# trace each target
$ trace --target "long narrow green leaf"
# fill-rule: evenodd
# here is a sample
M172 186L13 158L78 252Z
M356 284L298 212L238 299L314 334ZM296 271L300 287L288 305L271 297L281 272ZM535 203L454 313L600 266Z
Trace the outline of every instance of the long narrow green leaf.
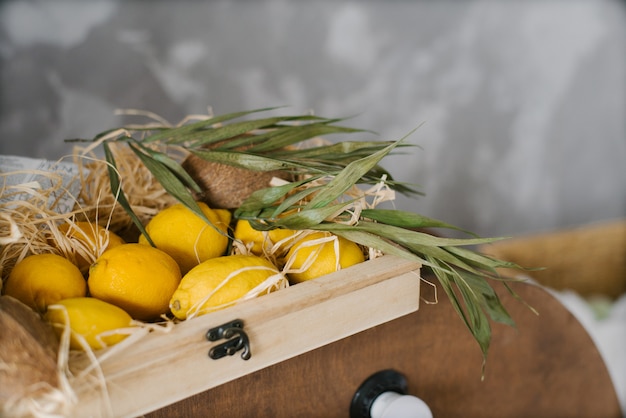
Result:
M364 231L384 238L395 243L413 254L418 254L423 257L429 257L478 275L482 273L472 265L465 263L464 260L456 257L447 251L449 247L433 244L431 240L433 237L427 234L377 223L370 223L362 221L355 225L349 225L330 223L322 225L316 226L315 229L325 229L337 234L341 231L353 229L360 231ZM454 240L459 246L463 240ZM464 240L470 243L476 240Z
M455 257L440 246L432 244L430 235L418 232L395 227L378 223L371 223L362 221L355 225L348 225L328 223L325 225L329 231L336 233L343 230L349 229L353 229L370 233L384 238L395 243L413 254L418 254L423 257L428 256L466 270L478 273L472 266Z
M314 186L308 187L293 194L288 196L276 207L272 217L277 217L281 214L288 210L300 208L299 202L308 197L312 194L316 193L325 186L321 185L319 186Z
M506 281L502 281L503 286L506 288L510 295L523 304L536 315L539 315L539 312L533 307L529 304L518 294L511 288L510 284Z
M466 282L469 288L478 293L481 299L480 301L481 305L490 317L494 321L510 326L514 327L516 326L514 321L502 304L497 294L487 281L484 276L468 273L463 273L462 276Z
M311 207L319 207L324 206L337 199L356 183L372 168L377 165L380 160L400 144L400 140L369 156L353 162L349 164L336 176L327 184L326 188L317 195L310 203Z
M299 164L294 164L286 161L259 155L249 154L242 152L192 149L191 152L195 155L207 161L224 164L255 171L264 171L285 170L289 168L305 167Z
M342 141L334 144L316 146L311 148L291 149L286 149L275 152L275 155L282 156L291 159L319 159L335 161L336 160L343 160L346 156L350 156L354 155L357 159L369 155L394 143L391 141ZM401 144L398 146L410 146L413 144Z
M117 201L122 207L142 234L145 235L149 243L154 246L153 242L149 237L142 223L133 210L122 188L116 164L115 158L107 142L102 143L106 161L108 162L107 169L112 193L115 195Z
M499 238L469 238L465 239L438 237L422 232L411 230L390 225L362 220L356 225L352 226L339 224L333 227L340 228L354 228L362 230L391 238L398 242L409 243L417 245L437 247L460 246L479 245L493 242Z
M475 236L475 234L445 222L414 213L405 211L386 209L364 209L362 212L362 217L386 224L409 229L434 228L441 228L457 230Z
M366 247L374 248L378 249L384 253L390 255L395 255L413 261L417 262L425 266L435 267L430 262L416 254L412 253L388 240L367 232L351 229L331 230L333 229L327 227L331 224L321 223L323 224L314 225L311 229L316 230L333 232L333 233L346 239Z
M463 259L475 266L479 266L485 269L490 269L495 275L495 269L502 268L513 269L521 271L528 270L512 262L500 260L479 253L475 251L459 247L447 247L447 250L459 258Z
M478 344L483 356L482 373L484 379L484 370L485 366L491 339L491 331L487 320L486 322L483 314L480 310L477 314L475 309L476 305L467 298L467 292L461 291L465 306L467 307L468 299L470 304L468 313L463 309L459 300L452 286L453 282L458 288L458 283L453 279L459 274L453 270L451 274L438 260L432 258L428 258L429 262L437 267L433 270L453 307L468 329Z
M179 138L179 142L187 142L186 146L193 148L209 148L221 150L247 150L262 144L270 145L265 152L253 151L254 153L261 154L269 151L273 152L276 148L272 144L278 137L286 139L287 144L298 142L299 131L306 129L310 126L325 123L332 120L316 116L306 115L302 116L281 117L273 118L274 124L267 123L273 121L268 119L253 121L246 121L217 127L209 129L201 129L192 131ZM336 127L337 132L342 132L342 127ZM305 135L310 138L311 134ZM279 143L276 147L280 147Z
M142 162L155 177L166 191L198 216L219 233L224 234L222 230L212 223L204 213L196 201L193 195L189 190L175 174L169 170L167 166L151 158L142 152L136 145L129 143L129 146Z
M471 332L479 343L480 346L483 353L483 365L486 360L490 344L491 336L491 329L489 321L486 314L481 308L483 304L481 299L472 288L466 285L464 281L454 280L462 296L463 301L471 327Z
M183 167L175 160L164 153L152 149L140 143L135 143L134 145L139 147L145 153L168 169L181 180L183 184L198 193L202 192L201 188Z
M272 129L281 129L280 122L288 122L308 120L316 120L320 117L310 116L279 116L273 117L233 123L221 126L216 129L206 129L201 131L201 135L196 135L193 146L196 147L204 145L216 143L224 140L242 135L255 130ZM177 143L184 142L183 138L176 140Z
M190 207L202 217L204 216L192 194L179 178L165 165L159 161L149 157L134 144L129 144L131 149L139 158L146 167L154 176L168 193L184 204Z
M273 205L276 202L284 197L296 188L309 181L311 179L305 179L293 182L282 185L261 189L254 192L236 209L234 215L236 218L240 218L242 213L247 212L255 212Z
M143 139L144 142L155 142L162 141L166 142L170 139L175 138L179 138L185 134L194 131L204 129L209 129L221 123L249 115L255 113L278 109L275 107L268 107L270 108L265 108L248 111L236 112L213 117L203 120L178 127L170 128L167 127Z
M452 304L453 307L465 324L468 329L473 335L472 325L463 308L452 286L454 282L450 278L453 273L451 270L446 271L446 268L437 260L430 257L426 257L429 265L433 267L432 270L436 276L448 298Z
M458 269L461 269L479 274L479 271L475 269L470 265L466 263L462 260L457 258L446 250L448 248L437 247L439 246L422 245L409 242L404 244L405 247L411 251L421 254L430 256L448 264Z
M333 134L362 132L362 130L334 125L329 125L337 120L326 120L322 122L313 123L303 126L297 126L280 130L280 132L267 140L252 147L250 151L263 153L269 151L283 149L288 146L316 137Z
M285 228L298 230L307 229L311 229L338 212L345 206L345 202L340 204L330 205L314 208L307 208L301 211L290 214L274 222L275 225Z
M392 189L396 191L404 194L408 196L413 195L425 195L418 190L414 189L415 185L401 182L395 181L392 175L388 171L377 165L368 173L368 177L376 181L370 182L374 184L379 182L381 178L386 178L385 184L389 185Z

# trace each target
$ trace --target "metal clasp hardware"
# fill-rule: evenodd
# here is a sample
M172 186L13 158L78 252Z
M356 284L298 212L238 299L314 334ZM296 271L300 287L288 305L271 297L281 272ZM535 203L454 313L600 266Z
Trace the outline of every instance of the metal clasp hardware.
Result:
M217 341L221 339L229 340L211 348L208 354L210 358L215 360L226 356L227 355L232 356L239 350L243 349L241 356L242 360L247 360L251 358L250 343L247 335L243 330L243 321L239 319L235 320L209 330L206 335L207 340L212 341Z

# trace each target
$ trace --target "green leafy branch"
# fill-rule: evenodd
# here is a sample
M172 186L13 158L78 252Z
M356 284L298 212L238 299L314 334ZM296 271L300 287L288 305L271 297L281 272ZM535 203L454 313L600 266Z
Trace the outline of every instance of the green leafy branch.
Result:
M176 127L163 126L129 127L103 132L91 140L102 142L109 167L108 174L118 202L126 211L143 234L145 229L133 211L122 188L122 181L116 169L115 157L109 146L111 142L125 142L167 192L208 222L195 200L194 195L201 189L182 167L181 162L168 155L172 149L182 149L204 160L256 171L282 170L290 173L295 180L282 185L262 189L252 193L234 213L235 218L250 220L253 227L262 230L280 228L328 231L384 253L415 260L433 271L455 309L479 345L486 360L491 338L490 320L514 326L513 321L490 284L490 280L503 283L506 289L517 297L504 279L498 275L497 269L520 267L475 252L464 247L492 242L499 238L479 238L470 233L471 238L461 239L441 238L419 231L425 228L461 229L447 223L410 212L373 208L363 208L356 223L342 222L352 216L345 208L351 203L341 202L347 191L356 186L383 182L392 189L408 195L420 194L410 186L396 180L380 165L380 161L398 148L408 146L404 138L398 141L347 141L336 143L316 143L300 146L304 141L324 135L360 133L364 131L337 125L341 120L309 115L272 117L240 121L235 120L258 112L272 110L268 108L218 116Z
M521 268L512 263L498 260L462 247L494 242L501 238L472 238L464 239L442 238L418 231L422 229L435 228L461 229L444 222L409 212L383 209L362 209L359 221L355 225L325 220L347 204L343 203L334 203L358 180L359 176L376 164L399 143L394 143L370 156L353 162L326 185L316 190L317 194L308 204L298 207L299 211L293 212L294 207L279 203L298 185L293 183L279 188L257 190L236 212L234 216L259 221L256 229L271 229L276 228L321 230L331 232L367 247L375 248L385 253L416 261L432 269L455 309L477 342L486 360L491 339L491 328L488 319L512 326L516 325L487 280L492 279L503 283L508 291L517 297L506 281L499 277L497 268ZM274 202L268 201L270 195ZM335 220L342 219L340 214Z

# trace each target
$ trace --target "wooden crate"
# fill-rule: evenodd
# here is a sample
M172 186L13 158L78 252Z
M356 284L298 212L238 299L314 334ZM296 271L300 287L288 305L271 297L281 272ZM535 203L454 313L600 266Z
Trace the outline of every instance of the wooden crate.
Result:
M106 392L95 390L92 375L72 383L79 401L73 411L75 417L92 416L112 414L117 417L130 417L139 416L246 375L418 310L420 295L420 264L391 256L384 256L317 279L299 284L280 291L175 325L169 333L150 333L124 351L103 360L100 364L102 373L107 383ZM209 358L208 351L226 340L211 342L205 338L208 330L236 319L243 321L243 330L249 339L251 357L247 360L242 359L243 350L216 360Z

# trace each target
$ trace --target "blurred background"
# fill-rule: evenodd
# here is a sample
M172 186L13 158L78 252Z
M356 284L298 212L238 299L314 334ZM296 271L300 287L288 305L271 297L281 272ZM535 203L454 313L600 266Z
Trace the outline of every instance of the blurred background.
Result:
M287 106L281 113L313 112L325 117L352 117L346 124L378 132L342 138L398 140L419 126L408 140L421 148L383 160L396 179L417 184L425 197L397 199L396 207L441 219L485 236L522 234L591 223L626 215L626 2L616 0L476 1L195 1L2 1L0 5L0 154L58 159L72 151L64 138L89 137L123 123L113 112L120 107L153 111L174 123L189 114L213 112L217 114L271 106Z

